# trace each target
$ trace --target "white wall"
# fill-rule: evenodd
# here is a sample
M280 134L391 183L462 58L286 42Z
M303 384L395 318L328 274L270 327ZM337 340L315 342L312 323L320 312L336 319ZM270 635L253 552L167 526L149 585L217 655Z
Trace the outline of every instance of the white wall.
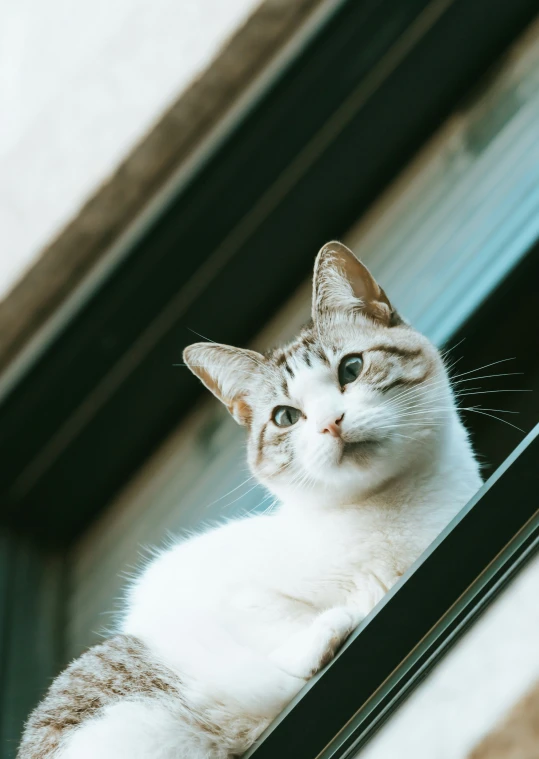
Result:
M208 63L221 45L256 5L258 0L0 0L0 298L7 292L26 267L115 168L171 102Z

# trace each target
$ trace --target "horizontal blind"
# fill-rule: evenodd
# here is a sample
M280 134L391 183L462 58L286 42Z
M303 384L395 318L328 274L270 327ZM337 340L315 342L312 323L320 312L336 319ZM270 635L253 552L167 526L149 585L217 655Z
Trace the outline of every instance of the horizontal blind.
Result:
M348 242L372 270L403 315L438 344L445 342L529 249L539 235L539 32L536 26L514 53L502 72L471 108L454 116L434 141L402 176L382 201L350 234Z

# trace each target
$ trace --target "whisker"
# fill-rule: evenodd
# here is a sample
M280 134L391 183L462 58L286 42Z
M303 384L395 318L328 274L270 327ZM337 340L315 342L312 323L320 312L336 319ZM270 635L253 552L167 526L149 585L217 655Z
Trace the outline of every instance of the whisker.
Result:
M187 327L188 330L194 334L210 343L215 345L219 345L219 344L207 337L202 334L191 328ZM234 346L228 345L223 346L231 353L243 354L243 350ZM249 358L261 367L264 367L264 363L250 354ZM173 364L173 366L182 366L182 364ZM199 367L204 368L204 365L198 365ZM183 366L187 366L184 363Z
M466 340L466 336L465 336L457 343L449 348L440 351L440 356L444 357L448 355L455 350Z
M477 407L472 407L479 410L491 411L500 413L513 414L517 414L521 413L520 411L501 409L494 409L486 407L481 406ZM468 407L463 407L459 410L473 410L472 408Z
M407 403L402 403L403 399L415 390L417 395L421 393L421 385L417 388L413 388L388 400L395 408L406 408L409 404ZM467 389L459 389L453 391L454 396L467 395L473 394L472 391L476 390L479 392L506 392L506 390L490 391L483 391L480 387L475 387ZM456 385L482 378L501 376L509 376L517 374L523 374L520 372L516 372L514 373L505 373L486 375L483 377L473 377L456 381ZM423 388L431 389L442 382L443 380L430 384L424 383ZM428 398L423 402L428 403ZM396 403L396 401L401 401L400 403ZM514 392L517 390L512 390L510 391Z
M446 383L446 378L442 377L437 380L427 382L402 392L398 394L391 399L392 402L398 401L411 395L420 393L426 389L432 389ZM457 375L452 379L451 386L458 386L464 383L475 381L479 379L521 375L524 373L522 372L498 373L462 378L470 372L466 372L461 375Z
M257 511L265 502L273 497L273 493L268 493L261 501L252 508L246 512L245 512L244 516L248 516ZM264 513L266 512L261 512Z
M418 440L417 439L417 438L401 434L402 433L394 433L396 437L403 438L401 439L406 439L414 441Z
M405 423L400 423L396 422L385 426L378 427L377 430L391 430L399 428L408 428L414 426L419 426L424 428L425 424L422 422L418 422L410 421ZM437 422L429 421L428 427L438 426L442 427L446 425L442 422Z
M523 375L525 372L511 372L507 373L496 373L490 374L471 377L467 379L456 380L455 384L459 384L463 382L475 381L479 379L499 377Z
M512 427L525 434L525 430L512 423L507 420L481 410L475 409L471 409L473 412L490 417L506 424Z
M492 366L508 361L512 360L516 360L516 357L508 357L510 358L501 359L487 364L472 370L467 371L462 373L458 376L462 377Z
M499 389L497 390L489 390L474 392L463 392L462 395L468 395L485 394L505 392L518 392L516 393L525 392L532 392L532 389Z
M251 492L259 487L258 481L255 485L250 488L244 493L230 502L224 505L223 509L227 509L234 504L240 500Z
M262 516L263 515L271 514L274 509L277 505L279 500L275 499L269 504L269 506L262 512Z
M209 508L228 496L235 492L246 484L250 481L254 479L254 475L251 475L238 485L223 495L206 505L206 508Z
M209 338L208 338L195 330L191 328L187 327L188 330L199 337L211 343L216 344L218 344L217 343Z

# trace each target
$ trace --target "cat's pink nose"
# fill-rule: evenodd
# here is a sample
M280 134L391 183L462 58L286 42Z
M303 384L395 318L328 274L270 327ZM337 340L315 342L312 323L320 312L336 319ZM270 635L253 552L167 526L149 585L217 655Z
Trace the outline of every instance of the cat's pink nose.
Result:
M339 438L341 435L341 431L340 424L344 416L344 412L339 418L331 422L324 424L321 430L322 433L329 433L332 437Z

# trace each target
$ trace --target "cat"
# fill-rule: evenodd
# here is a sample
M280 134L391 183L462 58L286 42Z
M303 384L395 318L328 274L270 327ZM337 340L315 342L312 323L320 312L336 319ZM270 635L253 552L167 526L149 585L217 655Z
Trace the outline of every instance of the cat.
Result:
M456 407L447 371L438 350L400 317L365 266L340 242L325 244L315 260L311 321L293 342L266 355L221 344L198 343L185 348L184 361L248 432L248 462L253 473L281 502L274 511L228 521L160 552L128 589L125 612L116 635L84 653L59 676L27 722L18 757L24 759L228 759L243 754L308 680L331 660L344 641L482 484L478 466Z

